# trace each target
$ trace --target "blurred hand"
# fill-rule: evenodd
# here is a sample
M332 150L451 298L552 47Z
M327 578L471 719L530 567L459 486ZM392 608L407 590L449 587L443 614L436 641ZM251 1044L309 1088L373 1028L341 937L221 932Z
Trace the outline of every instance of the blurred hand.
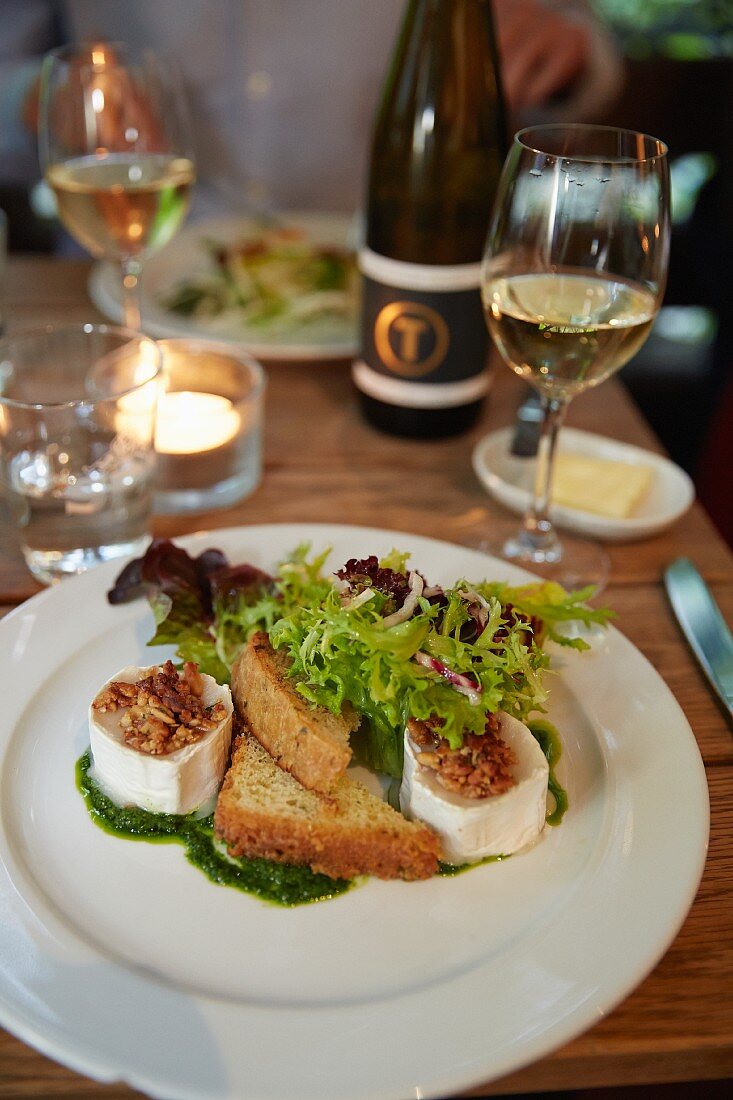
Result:
M139 85L133 73L119 65L112 51L106 46L107 67L96 76L88 86L87 98L94 104L98 95L103 106L99 111L95 106L96 137L97 145L113 151L159 152L165 151L164 130L159 117L160 105L153 102L147 89ZM85 127L89 126L89 120L85 118Z
M55 146L69 155L77 155L97 148L115 152L162 152L166 150L164 125L159 116L159 108L126 68L118 64L114 49L104 43L96 47L105 60L92 75L85 57L70 64L68 82L55 88L49 108L48 122ZM24 122L33 128L37 128L39 116L38 85L31 90L24 106Z
M564 15L545 6L540 0L494 0L504 90L509 110L515 114L544 104L570 86L580 75L589 61L592 49L590 30Z

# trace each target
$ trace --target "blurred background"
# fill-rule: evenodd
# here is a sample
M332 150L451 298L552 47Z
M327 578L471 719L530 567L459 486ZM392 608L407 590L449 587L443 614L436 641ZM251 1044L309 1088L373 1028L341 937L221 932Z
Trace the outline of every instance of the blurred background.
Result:
M733 3L729 0L593 0L594 8L612 30L624 58L624 86L615 103L606 110L605 122L654 132L668 143L671 153L673 230L669 283L665 303L649 343L623 371L622 378L673 458L694 477L698 493L729 542L733 544L733 399L733 281L724 271L733 241L733 143L729 132L733 111Z
M733 0L588 0L561 4L557 7L576 8L580 19L588 14L613 45L617 69L598 100L583 104L573 121L600 121L647 131L669 143L672 165L674 226L670 278L666 299L651 338L621 377L674 460L693 476L699 495L724 536L733 546L733 352L731 348L733 281L723 273L733 242L733 146L729 125L733 112ZM105 36L127 37L131 5L114 0L63 2L59 0L0 0L0 206L7 214L10 251L72 252L72 247L55 219L51 197L41 184L32 126L32 90L43 52L86 31L98 17ZM384 40L374 52L373 72L367 70L359 108L343 123L366 156L373 105L369 88L376 94L402 6L397 0L375 5L355 0L320 5L328 18L321 28L292 20L292 6L279 22L277 62L299 65L294 59L329 34L321 53L330 58L339 45L368 34ZM254 162L272 139L264 106L278 78L277 67L252 60L254 33L245 45L250 51L249 75L236 92L242 102L241 141ZM237 202L251 209L261 199L256 178L237 189L229 180L230 196L237 190ZM307 152L300 144L290 150L296 165ZM347 207L350 200L346 191L329 205ZM220 12L224 36L229 3L222 2ZM188 1L177 10L195 12L200 5ZM152 4L158 18L169 4ZM180 31L169 31L182 49ZM514 125L529 120L518 113ZM256 34L261 34L263 5Z

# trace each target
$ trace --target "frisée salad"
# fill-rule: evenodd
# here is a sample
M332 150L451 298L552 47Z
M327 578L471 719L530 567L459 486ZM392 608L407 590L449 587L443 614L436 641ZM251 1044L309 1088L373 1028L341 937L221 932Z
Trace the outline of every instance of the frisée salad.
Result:
M432 584L410 562L408 553L396 550L384 558L351 559L331 575L323 571L330 550L311 556L309 546L298 547L271 575L251 565L231 565L220 551L208 550L195 558L167 540L154 540L144 556L126 566L108 597L114 603L147 594L157 623L150 645L174 644L181 659L192 662L220 683L227 682L235 657L255 632L266 631L274 649L286 651L299 694L337 715L349 703L361 717L360 744L363 761L376 772L399 779L403 771L405 729L409 720L431 724L452 751L460 748L467 737L484 735L488 715L503 713L521 722L544 710L548 692L542 678L550 663L547 641L581 650L589 647L582 638L564 633L566 623L605 624L611 613L587 606L592 589L569 593L552 582L512 586L500 582L457 580L451 588Z

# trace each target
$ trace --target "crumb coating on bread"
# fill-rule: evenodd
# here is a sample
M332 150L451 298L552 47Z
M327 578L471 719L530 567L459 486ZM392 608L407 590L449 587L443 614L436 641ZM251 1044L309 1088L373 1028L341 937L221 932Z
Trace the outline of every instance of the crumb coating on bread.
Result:
M340 716L306 701L297 691L294 683L287 674L290 663L286 655L273 649L266 633L256 633L239 655L232 669L232 695L237 712L281 769L290 772L304 787L326 793L344 773L352 757L349 737L360 721L351 707Z
M431 877L438 870L439 838L427 825L408 821L361 784L343 776L326 796L305 788L278 766L256 739L246 732L238 743L216 807L215 830L233 856L260 857L291 864L304 865L333 878L351 878L362 874L387 879L417 880Z

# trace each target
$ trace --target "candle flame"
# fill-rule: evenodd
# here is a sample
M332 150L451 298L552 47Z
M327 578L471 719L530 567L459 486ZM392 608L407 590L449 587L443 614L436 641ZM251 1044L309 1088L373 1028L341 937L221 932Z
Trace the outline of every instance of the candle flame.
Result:
M231 441L239 432L241 425L240 417L230 400L222 396L208 393L185 391L162 394L158 404L155 438L155 448L161 454L194 454L215 449Z

